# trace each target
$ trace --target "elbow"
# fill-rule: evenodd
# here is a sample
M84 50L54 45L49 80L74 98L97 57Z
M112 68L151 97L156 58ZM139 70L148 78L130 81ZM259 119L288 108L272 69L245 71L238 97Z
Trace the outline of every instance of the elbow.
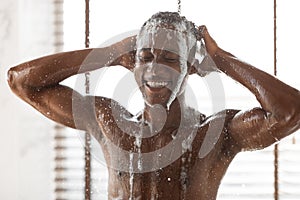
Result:
M18 72L14 70L16 69L12 68L8 70L7 75L7 81L10 88L14 91L16 90L17 87L18 89L18 83L17 78L18 80L17 76Z
M290 115L288 120L286 121L286 125L288 130L286 131L290 134L291 134L297 131L298 129L299 131L300 125L300 112L298 108L298 112L293 114L294 115Z
M289 99L284 101L284 103L276 106L272 106L275 108L272 112L268 112L266 118L270 119L269 120L270 130L274 130L279 133L279 137L277 138L282 138L287 136L295 132L300 129L300 92L296 91L289 96Z
M12 91L18 95L20 95L24 90L26 85L25 82L26 75L22 75L14 66L13 68L9 69L7 73L7 80L8 84Z
M291 117L294 118L296 129L295 131L299 129L300 127L300 93L299 91L299 96L298 101L296 105L295 110L293 114L295 115L293 116Z
M286 127L288 133L290 134L296 131L300 128L300 95L297 96L299 96L294 102L290 102L289 107L283 113L280 117L276 117L277 121L282 124L283 127Z
M300 127L300 93L299 90L297 94L294 102L291 102L291 108L290 108L288 113L289 113L287 118L289 122L297 128L295 129L299 129Z

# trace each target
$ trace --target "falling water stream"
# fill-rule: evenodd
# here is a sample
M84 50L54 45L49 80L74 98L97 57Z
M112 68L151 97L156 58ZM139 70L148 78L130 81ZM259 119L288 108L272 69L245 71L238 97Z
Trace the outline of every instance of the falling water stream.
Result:
M177 11L180 15L181 13L181 0L178 0L177 4L178 2L178 9Z
M128 155L130 156L129 161L129 174L130 178L129 181L129 185L130 195L129 200L133 200L134 199L133 194L133 190L134 184L133 186L134 180L133 166L134 168L133 164L134 165L133 157L134 155L135 154L131 153Z

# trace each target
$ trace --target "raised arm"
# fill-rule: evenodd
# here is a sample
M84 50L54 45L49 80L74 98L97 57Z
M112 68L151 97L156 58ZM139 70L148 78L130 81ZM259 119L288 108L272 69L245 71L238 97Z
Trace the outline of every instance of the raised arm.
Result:
M205 26L200 27L207 51L215 63L218 70L221 71L250 90L255 95L261 106L261 108L254 108L251 110L237 113L228 126L231 135L241 147L242 149L247 150L261 149L268 146L299 129L300 125L300 92L284 83L272 76L246 63L239 60L234 56L218 47L216 43L209 34Z
M43 57L24 63L12 68L8 72L8 82L13 92L36 109L47 117L57 122L73 128L85 130L87 122L91 116L88 115L91 113L84 109L90 101L85 100L89 97L84 97L75 91L68 87L59 84L60 82L73 75L98 69L105 66L121 65L132 71L134 66L135 46L135 36L132 36L112 45L104 48L86 49L55 54ZM72 107L74 101L82 105L81 111L76 111L83 113L80 116L83 120L77 119L77 124L74 120Z

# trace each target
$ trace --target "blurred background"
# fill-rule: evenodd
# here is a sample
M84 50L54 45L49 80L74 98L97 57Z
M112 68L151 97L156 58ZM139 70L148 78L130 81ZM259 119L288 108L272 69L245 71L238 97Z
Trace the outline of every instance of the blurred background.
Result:
M64 200L85 199L84 187L84 134L58 125L44 117L19 99L9 90L6 80L6 73L9 68L23 62L52 53L80 49L84 48L85 20L85 0L0 0L0 122L1 126L0 135L0 199L11 200L38 200L43 199ZM181 14L197 25L205 24L214 38L221 47L243 60L269 73L274 75L274 0L217 0L203 1L181 0ZM300 137L298 132L280 142L278 146L278 154L274 155L274 145L264 150L239 154L230 167L221 185L218 200L245 199L300 199ZM138 30L146 20L158 11L177 11L178 4L176 0L153 1L135 0L114 0L106 1L90 0L90 47L96 47L121 34ZM300 66L298 62L300 41L299 13L300 5L299 0L277 0L277 77L300 91ZM221 76L225 93L225 108L248 109L259 105L252 94L241 86L225 76ZM91 195L91 199L106 199L106 184L107 176L104 163L98 160L99 147L93 142ZM214 112L211 100L211 92L206 82L196 76L191 76L189 84L198 101L196 107L206 115ZM127 73L117 68L105 71L101 85L106 86L96 94L111 97L116 86L110 80L111 76L122 78ZM132 96L131 105L135 105L133 110L143 109L141 98L138 92ZM75 79L70 79L64 83L72 86Z

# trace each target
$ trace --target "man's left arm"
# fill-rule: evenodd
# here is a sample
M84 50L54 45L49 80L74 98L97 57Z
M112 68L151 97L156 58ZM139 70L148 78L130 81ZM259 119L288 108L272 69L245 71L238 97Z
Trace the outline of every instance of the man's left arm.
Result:
M251 150L260 149L266 147L298 130L300 127L300 92L296 89L282 82L273 76L266 73L246 63L239 60L231 54L219 48L214 40L210 36L205 27L202 27L202 35L204 39L208 53L209 53L219 70L240 83L250 90L255 95L261 106L261 108L256 108L246 111L237 113L228 125L228 131L240 146L243 150Z

